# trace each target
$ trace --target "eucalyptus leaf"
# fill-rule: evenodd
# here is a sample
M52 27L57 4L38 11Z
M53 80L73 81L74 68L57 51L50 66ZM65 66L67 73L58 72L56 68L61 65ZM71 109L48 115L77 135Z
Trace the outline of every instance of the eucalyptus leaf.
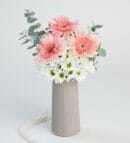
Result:
M32 23L36 21L38 19L33 17L28 17L27 20L28 23Z
M31 36L34 34L34 30L40 28L41 26L40 22L39 24L38 22L37 24L30 26L28 30L28 35Z
M27 10L26 11L24 14L25 17L30 17L36 14L34 13L36 12Z
M30 46L26 49L31 49L35 47L34 43L33 45Z
M33 34L33 40L35 44L35 45L39 43L40 42L39 33L40 32L36 32L34 33Z
M93 32L97 31L95 30L103 27L103 25L96 24L98 25L95 25L91 27L91 31Z
M24 35L17 40L20 40L26 37L26 35Z
M31 55L35 56L39 53L34 53Z
M31 40L27 39L21 44L25 44L29 42Z
M106 50L104 48L100 48L99 51L100 56L105 57L106 55Z
M46 31L42 30L39 32L39 36L46 34Z
M33 36L34 32L34 29L30 28L28 30L28 34L29 36Z
M21 36L25 34L25 31L23 31L18 34L21 35Z
M91 31L94 32L96 31L96 29L93 25L93 27L91 27Z
M103 26L104 25L100 25L98 24L94 26L97 28L102 28Z

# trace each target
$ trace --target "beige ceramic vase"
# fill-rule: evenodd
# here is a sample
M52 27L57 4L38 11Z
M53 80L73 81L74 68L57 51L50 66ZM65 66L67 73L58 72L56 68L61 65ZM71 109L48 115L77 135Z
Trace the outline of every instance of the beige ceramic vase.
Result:
M80 124L79 107L78 90L78 83L76 80L72 80L68 82L64 81L62 84L58 84L54 82L52 84L52 132L56 135L64 137L72 136L77 134L80 130Z

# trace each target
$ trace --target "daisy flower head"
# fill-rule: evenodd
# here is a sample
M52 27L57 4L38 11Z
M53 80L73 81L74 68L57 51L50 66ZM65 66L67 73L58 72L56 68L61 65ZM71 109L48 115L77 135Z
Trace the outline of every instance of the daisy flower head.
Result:
M79 57L80 57L80 58L85 56L88 57L93 57L97 55L97 50L99 46L100 42L99 41L95 36L96 35L85 33L87 32L77 32L76 36L74 37L72 37L72 51L74 55L74 56Z
M62 43L59 39L50 35L48 36L43 38L43 39L39 45L38 46L37 51L38 55L37 53L37 58L39 62L48 63L52 61L57 59L62 53L63 48Z
M67 17L63 16L60 16L56 18L51 22L50 21L48 29L54 36L67 37L68 37L70 33L74 31L77 27L78 26L78 22L74 22L70 21L71 20Z

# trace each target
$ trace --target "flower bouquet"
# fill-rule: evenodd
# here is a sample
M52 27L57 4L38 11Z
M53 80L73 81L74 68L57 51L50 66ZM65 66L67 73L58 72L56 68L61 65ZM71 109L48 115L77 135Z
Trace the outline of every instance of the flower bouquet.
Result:
M68 17L62 16L57 17L51 21L45 29L41 29L41 24L37 22L37 18L35 18L35 12L28 10L26 10L24 15L27 19L29 26L27 30L26 30L19 34L21 35L20 40L23 40L22 44L27 44L29 49L35 48L33 55L39 67L41 74L48 79L53 81L53 88L52 92L53 96L52 109L52 130L56 135L65 136L70 136L76 134L79 130L79 119L78 96L78 81L85 79L88 73L93 73L96 71L97 59L98 57L102 57L106 56L106 52L104 48L102 48L101 42L98 37L97 30L103 26L94 24L91 27L89 26L87 31L81 28L79 21L71 21Z

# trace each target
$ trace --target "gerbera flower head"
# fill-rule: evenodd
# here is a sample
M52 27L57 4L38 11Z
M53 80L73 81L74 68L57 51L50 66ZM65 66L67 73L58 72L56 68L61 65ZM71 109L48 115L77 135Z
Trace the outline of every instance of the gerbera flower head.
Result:
M77 57L81 57L85 56L92 57L96 55L97 53L97 49L99 46L99 41L95 36L95 35L84 33L86 32L83 32L79 33L76 35L77 36L73 38L72 47L73 54Z
M70 21L68 17L62 16L55 18L51 23L50 21L48 29L51 33L52 32L53 35L63 37L61 36L66 37L77 28L78 24L78 22L74 22Z
M61 41L57 38L49 35L50 36L45 37L38 46L37 51L38 52L37 57L38 61L47 63L58 58L58 56L60 56L62 52L62 45Z

